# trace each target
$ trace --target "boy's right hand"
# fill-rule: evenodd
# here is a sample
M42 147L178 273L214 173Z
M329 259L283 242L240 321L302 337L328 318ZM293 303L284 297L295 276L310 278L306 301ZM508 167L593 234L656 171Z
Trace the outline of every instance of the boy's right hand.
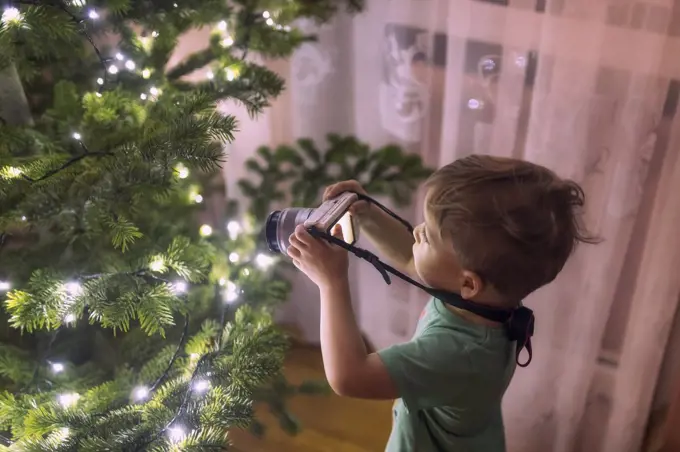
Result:
M329 186L325 190L323 196L323 201L334 198L344 192L349 191L367 195L367 193L357 180L347 180L346 181L342 181ZM354 215L358 217L368 212L370 205L366 200L359 200L350 206L349 211Z

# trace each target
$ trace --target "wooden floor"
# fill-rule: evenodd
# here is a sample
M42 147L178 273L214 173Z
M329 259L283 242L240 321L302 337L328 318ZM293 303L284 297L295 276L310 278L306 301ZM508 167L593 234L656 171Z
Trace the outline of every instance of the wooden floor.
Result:
M232 450L243 452L370 452L383 451L391 428L391 401L369 401L344 398L332 394L327 396L299 396L292 399L290 403L291 412L302 422L302 431L296 436L290 436L279 428L275 419L265 410L258 410L258 418L267 425L267 435L261 440L241 431L231 433L233 444ZM291 382L298 383L307 379L324 379L320 350L312 347L296 347L291 352L286 365L285 372Z

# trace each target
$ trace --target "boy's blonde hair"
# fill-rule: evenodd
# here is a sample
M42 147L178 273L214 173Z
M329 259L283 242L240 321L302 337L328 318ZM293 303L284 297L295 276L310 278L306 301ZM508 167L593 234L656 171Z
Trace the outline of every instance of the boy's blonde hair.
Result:
M458 160L437 170L426 182L428 189L427 208L438 224L442 238L450 239L463 268L474 272L505 296L518 300L556 278L578 242L595 243L599 240L587 233L580 220L580 211L585 201L584 191L576 182L559 178L555 173L544 167L522 160L481 155L472 155Z

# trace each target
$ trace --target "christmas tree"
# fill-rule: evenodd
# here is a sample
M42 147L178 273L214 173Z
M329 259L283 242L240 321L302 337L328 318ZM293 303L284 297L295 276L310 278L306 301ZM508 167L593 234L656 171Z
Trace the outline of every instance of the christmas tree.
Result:
M291 26L300 17L325 21L342 5L332 1L179 1L171 2L16 2L5 7L0 20L0 252L6 315L0 350L0 370L4 391L0 397L0 417L6 446L13 450L215 450L227 444L226 433L229 428L248 425L257 393L277 385L286 338L273 325L267 305L286 298L288 282L253 272L249 277L251 293L236 287L220 263L207 225L196 228L191 220L204 196L192 190L221 164L223 142L232 139L237 119L217 113L216 106L221 99L238 100L251 115L259 112L283 89L283 80L249 57L284 57L307 38ZM215 27L208 43L178 64L167 67L180 36L200 26ZM191 83L186 77L197 70L206 70L203 83ZM232 313L227 303L242 297L243 307ZM346 1L347 7L358 8L358 2ZM261 304L249 306L249 298Z

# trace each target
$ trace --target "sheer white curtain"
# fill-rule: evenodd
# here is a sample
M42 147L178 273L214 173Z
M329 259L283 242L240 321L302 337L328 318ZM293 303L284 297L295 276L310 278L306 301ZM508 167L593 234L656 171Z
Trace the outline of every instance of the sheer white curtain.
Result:
M244 121L224 171L230 196L239 197L235 182L241 175L241 163L261 144L279 144L303 136L322 141L328 132L351 133L376 146L396 141L435 167L471 153L517 156L538 162L582 183L588 194L588 223L605 240L601 245L581 248L556 282L532 295L526 302L538 315L534 360L528 369L519 369L503 404L510 451L600 451L623 452L639 450L677 302L680 283L672 270L680 266L680 241L674 229L680 216L680 204L669 195L680 192L680 162L677 158L680 130L676 111L680 73L680 12L672 0L657 0L640 3L599 0L368 0L368 9L356 18L342 17L317 30L321 40L303 46L291 61L271 63L290 80L288 92L257 122ZM427 297L397 280L389 288L368 265L353 263L354 302L364 332L379 347L408 339ZM316 290L301 279L282 317L299 324L309 339L318 341L318 303ZM422 192L414 206L401 212L412 221L420 220Z

